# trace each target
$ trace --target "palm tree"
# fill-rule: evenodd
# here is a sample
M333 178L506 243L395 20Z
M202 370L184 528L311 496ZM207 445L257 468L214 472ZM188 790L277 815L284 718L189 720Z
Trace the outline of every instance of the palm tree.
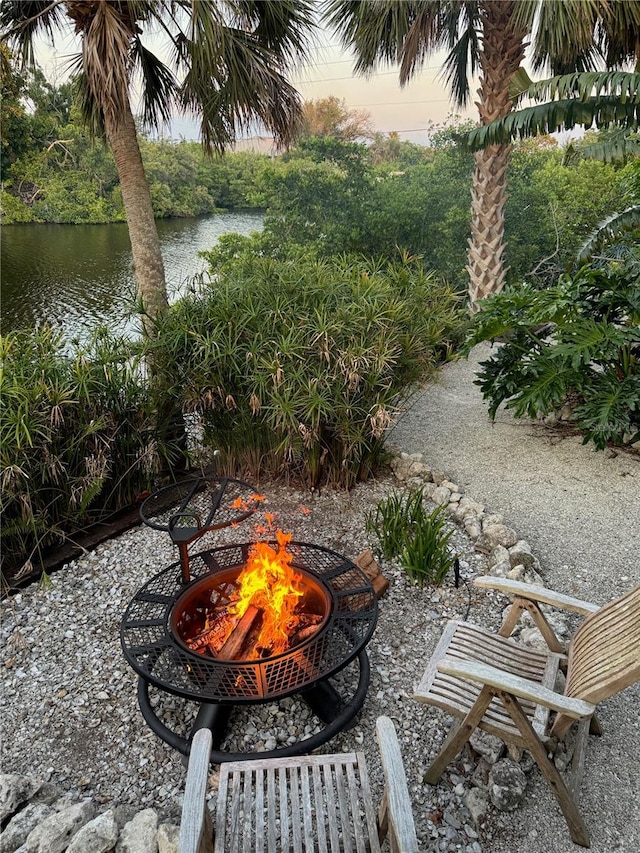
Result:
M356 72L369 72L382 63L399 63L400 85L407 83L429 55L445 48L448 52L442 71L457 106L464 106L470 98L470 77L478 70L480 82L477 104L482 125L510 114L513 105L508 86L523 60L527 41L531 40L534 71L550 63L554 73L589 70L600 60L610 67L618 67L635 53L640 31L640 3L627 3L622 0L499 0L377 0L326 0L326 18L356 55ZM508 144L492 144L476 152L472 192L472 216L468 258L470 305L503 288L507 270L504 263L504 208L506 200L506 173L510 151Z
M167 304L165 276L148 183L141 158L131 100L132 85L141 82L141 118L145 127L157 128L169 120L174 105L200 116L202 141L207 149L221 151L256 119L265 125L282 144L290 139L302 109L299 95L283 76L289 65L305 56L306 36L312 26L309 0L201 0L65 0L4 0L0 14L1 36L27 64L34 64L34 40L43 34L53 41L56 34L72 28L80 38L81 52L75 59L85 118L93 131L104 135L112 151L118 171L131 242L135 277L146 333L153 333L154 320ZM167 65L143 41L143 34L161 34L172 57Z

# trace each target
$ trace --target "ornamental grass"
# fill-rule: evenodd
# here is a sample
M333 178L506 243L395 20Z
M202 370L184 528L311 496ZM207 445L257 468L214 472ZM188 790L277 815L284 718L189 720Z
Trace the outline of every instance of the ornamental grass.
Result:
M465 320L458 296L436 276L425 272L417 260L406 258L394 263L352 257L322 262L303 258L276 260L247 254L221 264L195 297L177 302L161 320L152 347L154 393L200 423L205 447L219 449L221 470L258 481L262 476L284 476L313 487L328 484L349 488L376 470L384 458L384 437L399 409L417 383L427 378L437 363L448 357L463 337Z

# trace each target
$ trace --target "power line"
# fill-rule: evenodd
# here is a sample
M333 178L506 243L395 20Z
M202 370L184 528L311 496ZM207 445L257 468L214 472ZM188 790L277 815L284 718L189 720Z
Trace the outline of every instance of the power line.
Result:
M428 104L448 102L450 98L442 98L440 99L423 100L413 101L407 101L381 102L362 104L352 104L347 107L351 109L380 106L396 106L403 107L409 105L424 104Z
M299 84L310 83L322 83L348 80L363 79L366 83L371 81L359 74L352 74L352 75L335 78L321 78L309 80L300 79ZM372 72L371 77L376 78L382 76L399 76L399 70L393 70L395 71L381 72ZM421 71L439 70L437 66L421 69Z

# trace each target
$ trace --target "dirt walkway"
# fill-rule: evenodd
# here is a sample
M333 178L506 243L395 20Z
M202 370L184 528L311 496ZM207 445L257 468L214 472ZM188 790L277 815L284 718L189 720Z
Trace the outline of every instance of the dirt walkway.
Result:
M541 562L547 586L562 592L600 603L640 582L640 458L627 453L596 452L577 437L562 437L535 423L515 420L503 411L492 425L478 387L473 383L478 363L489 356L488 345L480 345L468 360L444 366L440 383L420 392L389 438L405 452L421 451L430 467L443 470L463 487L466 494L483 503L493 512L500 512L521 537L527 539ZM601 705L604 736L590 743L581 808L593 837L592 850L601 853L617 850L639 853L640 841L640 684ZM527 805L504 818L504 826L497 829L491 853L552 851L556 853L577 849L568 839L562 818L544 782L534 772L527 793Z

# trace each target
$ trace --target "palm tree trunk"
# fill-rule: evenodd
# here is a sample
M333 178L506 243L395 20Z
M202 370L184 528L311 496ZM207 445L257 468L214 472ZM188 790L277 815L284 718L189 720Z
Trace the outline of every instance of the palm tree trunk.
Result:
M154 332L154 320L168 305L164 268L148 182L143 166L133 115L127 100L123 116L116 121L105 115L105 129L118 171L132 250L134 273L142 314L143 327L147 335L152 336Z
M507 198L506 170L509 162L510 146L494 145L476 153L472 189L472 219L468 253L469 291L472 310L476 310L477 301L501 290L504 286L507 269L504 265L504 208ZM524 56L525 31L515 31L512 21L513 1L498 2L486 0L481 5L483 49L480 55L481 71L478 108L482 124L507 115L513 107L508 90L512 75L519 67Z

